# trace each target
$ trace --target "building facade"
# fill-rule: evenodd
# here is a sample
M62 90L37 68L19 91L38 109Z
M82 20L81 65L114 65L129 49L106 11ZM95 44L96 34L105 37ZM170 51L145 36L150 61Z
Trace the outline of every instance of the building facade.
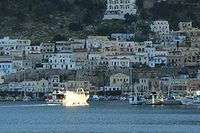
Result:
M169 24L168 21L155 21L151 24L150 28L151 26L151 31L156 33L160 35L169 34L170 30L169 28Z
M136 4L136 0L107 0L107 9L106 11L103 19L105 20L106 19L125 19L124 15L129 14L136 14L137 10L136 6L135 2Z

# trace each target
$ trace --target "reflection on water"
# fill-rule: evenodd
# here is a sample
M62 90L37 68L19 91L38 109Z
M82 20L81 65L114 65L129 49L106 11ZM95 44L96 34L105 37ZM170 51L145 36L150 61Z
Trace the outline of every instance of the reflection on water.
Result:
M55 105L47 105L43 103L36 103L32 104L22 103L8 103L0 104L0 126L1 132L5 133L9 133L34 132L42 132L62 133L69 132L110 132L153 132L151 133L160 132L191 132L195 132L199 133L200 129L200 108L196 107L178 106L133 106L126 103L118 102L98 102L94 103L90 103L90 106L82 107L72 107L72 108Z

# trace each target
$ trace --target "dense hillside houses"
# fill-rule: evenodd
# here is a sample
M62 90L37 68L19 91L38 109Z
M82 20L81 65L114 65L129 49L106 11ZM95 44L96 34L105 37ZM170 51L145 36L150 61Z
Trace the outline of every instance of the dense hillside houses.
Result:
M170 93L174 95L186 95L200 89L199 88L200 82L199 76L200 56L199 42L200 38L200 29L193 27L191 22L180 22L178 25L179 29L175 31L170 29L170 24L168 21L158 20L159 21L154 21L148 26L152 31L148 39L144 41L136 41L133 33L113 33L109 36L92 36L88 35L85 39L71 38L67 40L51 41L36 43L29 40L17 39L13 39L6 37L0 40L0 48L1 52L0 61L0 71L1 81L0 90L13 93L15 92L40 93L44 94L55 90L66 89L73 90L80 87L92 92L93 93L97 93L113 95L127 95L134 91L138 96L149 97L153 91L159 94L168 95ZM194 73L186 74L179 74L179 70L192 71Z

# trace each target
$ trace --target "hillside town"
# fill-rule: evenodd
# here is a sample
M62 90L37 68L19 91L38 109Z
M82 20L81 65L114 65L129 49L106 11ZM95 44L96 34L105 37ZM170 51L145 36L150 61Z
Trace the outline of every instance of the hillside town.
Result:
M73 90L80 88L89 91L91 95L105 96L126 97L133 93L146 98L150 97L152 93L164 97L172 96L181 97L191 95L195 92L200 91L200 29L193 26L193 22L179 22L177 31L172 30L170 24L167 20L157 20L152 22L149 26L151 33L146 41L139 42L135 40L135 33L113 33L109 36L88 35L85 39L75 38L71 38L67 41L49 41L37 43L33 40L5 37L0 39L0 100L22 100L25 95L35 99L39 99L44 100L45 96L55 91L66 90ZM137 10L134 0L108 0L107 7L103 20L116 19L120 19L125 20L124 15L128 13L135 15Z

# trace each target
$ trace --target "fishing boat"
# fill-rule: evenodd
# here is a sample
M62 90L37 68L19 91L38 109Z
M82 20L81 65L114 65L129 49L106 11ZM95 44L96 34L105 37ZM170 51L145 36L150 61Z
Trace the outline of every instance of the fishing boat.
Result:
M162 105L164 102L163 98L159 96L156 92L152 92L151 97L151 98L146 100L145 103L147 105Z
M180 100L175 98L176 97L167 97L166 99L165 97L163 104L166 105L181 105L182 104Z
M200 96L195 96L191 97L186 97L181 99L181 103L184 105L191 105L200 106Z
M194 91L194 94L190 96L186 96L186 97L180 99L181 103L184 105L191 105L200 106L200 91L196 91L195 93Z
M63 106L85 106L89 105L87 102L87 101L89 98L89 94L88 94L81 88L82 89L78 89L74 92L75 91L65 91L64 93L64 97L62 103Z

